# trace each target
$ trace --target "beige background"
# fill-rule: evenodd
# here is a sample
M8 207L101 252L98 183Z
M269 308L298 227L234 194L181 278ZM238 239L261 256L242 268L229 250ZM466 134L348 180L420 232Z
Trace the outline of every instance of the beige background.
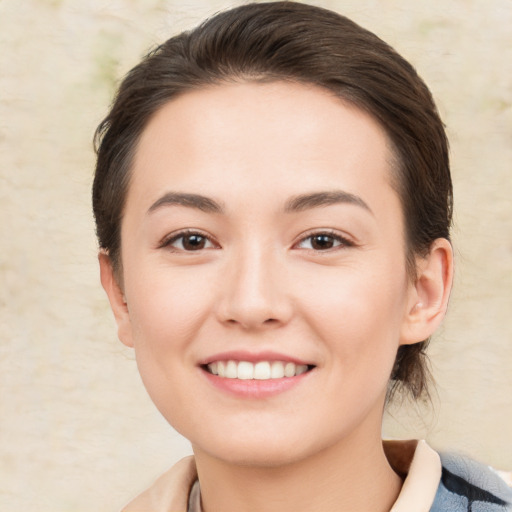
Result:
M113 320L99 283L89 195L94 161L91 140L94 128L106 111L116 82L150 47L182 29L191 27L201 18L231 4L223 1L49 0L0 0L0 509L5 512L113 511L189 450L187 443L170 429L147 398L137 374L132 354L117 342ZM460 450L502 468L512 469L512 168L512 1L506 0L327 0L317 3L340 11L376 32L412 61L432 88L451 138L456 200L454 239L457 255L457 277L448 318L431 349L437 387L434 410L429 415L406 406L385 421L385 436L426 436L436 447Z

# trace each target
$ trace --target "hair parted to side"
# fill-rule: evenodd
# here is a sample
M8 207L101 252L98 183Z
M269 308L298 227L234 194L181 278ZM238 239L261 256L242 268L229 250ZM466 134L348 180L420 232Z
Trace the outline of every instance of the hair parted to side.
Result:
M374 34L362 28L347 18L329 10L300 3L286 1L248 4L217 14L192 30L173 37L148 54L122 81L110 111L96 130L97 165L93 187L93 206L100 248L107 251L120 280L121 276L120 232L124 206L130 179L131 165L138 141L151 116L166 103L185 92L223 82L272 81L282 80L314 85L329 90L342 100L371 114L385 129L394 151L392 183L401 199L406 227L407 263L411 279L415 279L415 257L428 254L432 242L439 237L449 239L452 211L452 187L449 165L448 144L443 125L429 90L412 66L393 49ZM420 343L400 347L391 379L390 395L404 387L415 399L427 392L428 370L425 350L428 344L426 340Z

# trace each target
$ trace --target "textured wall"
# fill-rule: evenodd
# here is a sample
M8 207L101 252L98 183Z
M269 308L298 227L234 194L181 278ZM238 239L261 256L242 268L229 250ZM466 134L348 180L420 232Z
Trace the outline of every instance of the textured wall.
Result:
M193 26L199 19L229 5L222 1L93 0L0 0L0 509L5 512L114 511L175 460L189 451L187 443L171 431L147 398L138 377L132 354L118 343L108 305L99 284L89 194L93 169L92 132L105 112L116 83L149 47L179 30ZM455 241L457 256L457 277L448 318L431 349L437 385L434 412L427 414L406 406L385 420L386 436L427 436L435 446L462 450L502 468L512 469L512 287L512 84L512 3L508 0L326 0L318 4L338 10L378 33L416 64L436 96L451 139L456 196Z

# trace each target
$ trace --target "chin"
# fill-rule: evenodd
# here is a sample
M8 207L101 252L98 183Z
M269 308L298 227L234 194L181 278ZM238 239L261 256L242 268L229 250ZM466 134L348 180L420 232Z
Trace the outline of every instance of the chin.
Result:
M210 456L220 460L231 465L266 468L287 466L296 462L306 457L307 453L302 453L289 444L275 448L268 446L262 446L261 442L255 445L251 443L240 446L235 446L231 445L222 450L217 447L211 451L199 449L201 451L206 451ZM193 445L194 452L198 451L198 447Z
M316 441L310 440L304 434L305 430L299 429L295 432L288 430L282 431L259 429L249 433L246 428L245 435L235 435L235 429L223 429L219 436L211 432L207 439L201 434L192 444L195 453L205 453L209 456L229 464L241 466L259 467L264 468L286 466L308 458L325 448L319 444L319 435Z

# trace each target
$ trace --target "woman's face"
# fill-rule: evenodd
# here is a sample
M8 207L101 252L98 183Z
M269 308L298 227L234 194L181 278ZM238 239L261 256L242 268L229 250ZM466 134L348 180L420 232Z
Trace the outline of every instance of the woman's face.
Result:
M399 344L411 342L404 333L409 310L414 306L414 288L406 274L404 228L400 199L390 183L392 157L385 133L369 115L314 87L280 82L265 84L246 83L215 86L187 93L167 104L151 119L138 145L122 226L123 295L126 301L125 313L118 315L120 339L135 349L139 370L149 394L166 419L192 443L197 452L204 452L224 460L254 464L277 464L305 458L331 446L380 434L380 422L387 385Z

